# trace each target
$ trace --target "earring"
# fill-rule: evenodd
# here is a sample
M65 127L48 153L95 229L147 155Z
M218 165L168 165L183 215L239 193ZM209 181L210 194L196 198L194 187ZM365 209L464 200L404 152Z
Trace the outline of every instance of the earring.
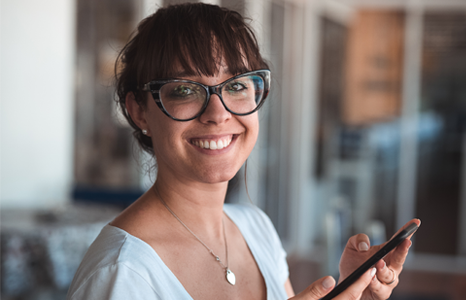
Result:
M147 133L148 133L146 129L142 129L142 133L145 135L147 135Z

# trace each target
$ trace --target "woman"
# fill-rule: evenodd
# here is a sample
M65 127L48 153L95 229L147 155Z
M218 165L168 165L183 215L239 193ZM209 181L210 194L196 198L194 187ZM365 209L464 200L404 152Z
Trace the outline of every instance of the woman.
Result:
M157 179L152 188L102 230L101 234L91 246L76 274L68 294L68 299L284 299L295 296L288 277L288 269L283 248L270 220L256 207L244 205L223 205L228 181L236 174L251 152L257 139L259 128L257 112L267 96L270 84L270 72L260 53L253 33L238 13L211 5L197 3L164 7L140 23L137 33L121 52L117 65L117 88L120 108L134 130L134 135L143 149L154 155L157 161ZM362 294L365 298L386 299L396 284L411 241L406 241L387 259L388 267L381 260L374 269L369 271L337 299L354 299ZM370 247L367 236L359 235L350 239L341 262L341 278L345 277L378 248ZM329 292L336 283L332 277L323 277L294 299L319 299Z

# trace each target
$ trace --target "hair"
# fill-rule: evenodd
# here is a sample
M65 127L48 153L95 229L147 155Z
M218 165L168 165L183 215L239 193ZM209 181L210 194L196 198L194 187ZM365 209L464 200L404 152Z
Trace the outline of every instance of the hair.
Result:
M218 74L220 63L224 63L231 74L239 74L247 71L268 68L267 64L261 56L256 38L253 31L242 16L238 12L217 6L201 3L185 3L158 9L154 14L142 20L138 27L136 33L120 52L115 64L115 72L117 101L122 113L134 130L133 134L142 149L153 155L153 146L150 137L143 135L141 130L133 121L126 108L125 100L128 93L133 93L136 101L141 107L146 108L146 93L140 90L144 84L155 79L164 79L173 77L180 71L180 67L190 76L213 76Z

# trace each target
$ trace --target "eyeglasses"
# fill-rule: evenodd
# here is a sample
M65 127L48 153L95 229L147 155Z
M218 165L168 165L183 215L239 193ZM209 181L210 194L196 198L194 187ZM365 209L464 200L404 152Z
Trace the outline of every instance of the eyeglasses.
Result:
M159 80L155 80L145 84L142 90L150 92L157 105L166 115L175 120L180 121L187 121L195 119L204 112L209 103L211 95L216 94L220 99L226 110L233 114L241 116L252 114L260 108L269 93L270 85L270 70L263 69L263 70L252 71L235 76L215 86L208 86L194 81L178 79Z

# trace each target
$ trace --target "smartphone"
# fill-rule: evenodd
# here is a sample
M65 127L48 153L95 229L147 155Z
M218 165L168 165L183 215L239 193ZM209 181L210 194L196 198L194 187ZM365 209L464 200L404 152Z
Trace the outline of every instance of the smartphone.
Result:
M328 300L332 299L338 295L342 292L352 284L369 269L373 267L379 260L383 258L391 251L408 237L415 232L418 228L417 223L412 223L393 238L383 247L365 262L344 280L334 288L331 292L320 300Z

